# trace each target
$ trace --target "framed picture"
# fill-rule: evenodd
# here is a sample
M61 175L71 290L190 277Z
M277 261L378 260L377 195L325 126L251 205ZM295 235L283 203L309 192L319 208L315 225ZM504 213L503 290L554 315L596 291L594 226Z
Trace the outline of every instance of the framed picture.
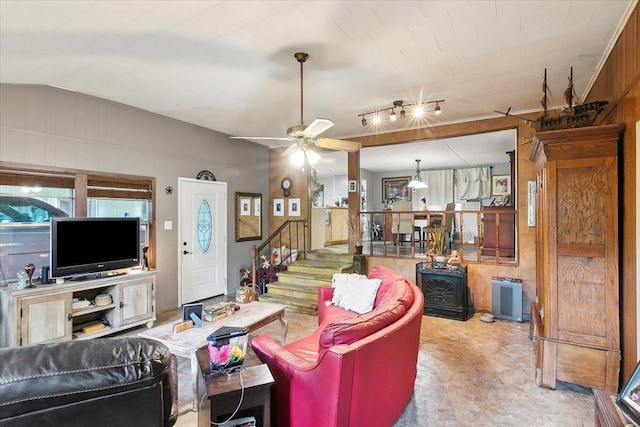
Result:
M497 196L501 195L510 194L511 184L511 175L493 175L492 178L492 195Z
M348 183L348 192L356 192L357 190L357 180L349 180Z
M203 307L203 303L195 303L191 304L187 304L183 305L183 321L192 320L191 315L194 314L197 318L201 320L202 318Z
M382 178L382 202L384 203L391 200L395 201L402 200L411 200L411 192L408 186L411 177L391 177L389 178Z
M299 216L301 215L300 210L300 198L290 198L292 199L288 199L289 205L288 204L289 212L289 216Z
M249 216L251 213L251 199L249 198L241 198L240 201L241 208L240 213L241 216Z
M640 362L638 362L631 376L622 390L616 402L623 410L636 424L640 424Z
M273 216L284 216L284 199L274 199L273 204L274 202L273 209Z

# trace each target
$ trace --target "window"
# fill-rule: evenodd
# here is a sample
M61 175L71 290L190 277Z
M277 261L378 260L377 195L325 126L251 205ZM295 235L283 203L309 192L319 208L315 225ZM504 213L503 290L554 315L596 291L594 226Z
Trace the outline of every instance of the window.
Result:
M50 217L61 216L114 217L123 216L136 216L141 218L141 252L144 247L150 247L146 254L151 268L155 265L153 258L155 242L155 232L153 222L154 190L155 178L124 175L97 174L84 171L61 170L56 168L41 169L18 167L6 162L0 162L0 283L17 281L17 273L30 263L36 266L36 278L43 266L49 265Z

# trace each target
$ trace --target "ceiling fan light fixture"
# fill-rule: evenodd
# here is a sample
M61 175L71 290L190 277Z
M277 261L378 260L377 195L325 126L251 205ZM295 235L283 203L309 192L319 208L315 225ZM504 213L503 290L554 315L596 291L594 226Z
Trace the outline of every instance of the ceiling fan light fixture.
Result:
M308 148L305 152L308 163L312 166L316 166L320 159L320 158L319 154L314 151Z
M295 166L300 167L304 166L305 156L305 152L301 149L299 148L295 150L295 152L291 155L290 160L291 158L291 163Z

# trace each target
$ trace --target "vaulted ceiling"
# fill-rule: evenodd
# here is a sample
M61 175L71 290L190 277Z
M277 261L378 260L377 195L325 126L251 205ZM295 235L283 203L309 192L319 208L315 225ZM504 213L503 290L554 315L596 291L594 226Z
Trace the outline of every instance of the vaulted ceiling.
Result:
M311 55L304 67L304 120L307 124L319 116L336 122L323 136L341 138L497 116L494 110L510 110L515 113L539 110L544 69L548 70L549 106L563 105L562 94L572 67L578 99L587 91L635 0L573 1L112 1L21 1L0 1L0 82L52 85L120 102L232 135L281 137L287 128L300 122L299 65L292 55L300 50ZM384 121L380 126L362 126L359 114L391 107L395 99L410 103L443 99L441 115L434 115L431 103L426 118ZM270 147L286 145L286 141L255 140Z

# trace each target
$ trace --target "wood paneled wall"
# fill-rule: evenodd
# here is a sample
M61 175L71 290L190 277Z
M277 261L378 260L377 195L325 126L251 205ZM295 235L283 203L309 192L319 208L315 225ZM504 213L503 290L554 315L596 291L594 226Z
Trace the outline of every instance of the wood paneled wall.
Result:
M636 255L638 242L636 242L636 176L637 172L636 157L636 123L640 118L640 53L639 30L640 26L637 4L588 95L587 100L609 100L606 110L598 118L597 124L625 123L625 128L623 142L620 146L620 175L622 180L620 188L621 193L619 199L622 204L619 208L620 215L620 249L621 291L620 302L622 314L621 327L622 361L621 378L622 384L629 378L638 359L637 348L638 335L636 302L637 290L637 274Z

